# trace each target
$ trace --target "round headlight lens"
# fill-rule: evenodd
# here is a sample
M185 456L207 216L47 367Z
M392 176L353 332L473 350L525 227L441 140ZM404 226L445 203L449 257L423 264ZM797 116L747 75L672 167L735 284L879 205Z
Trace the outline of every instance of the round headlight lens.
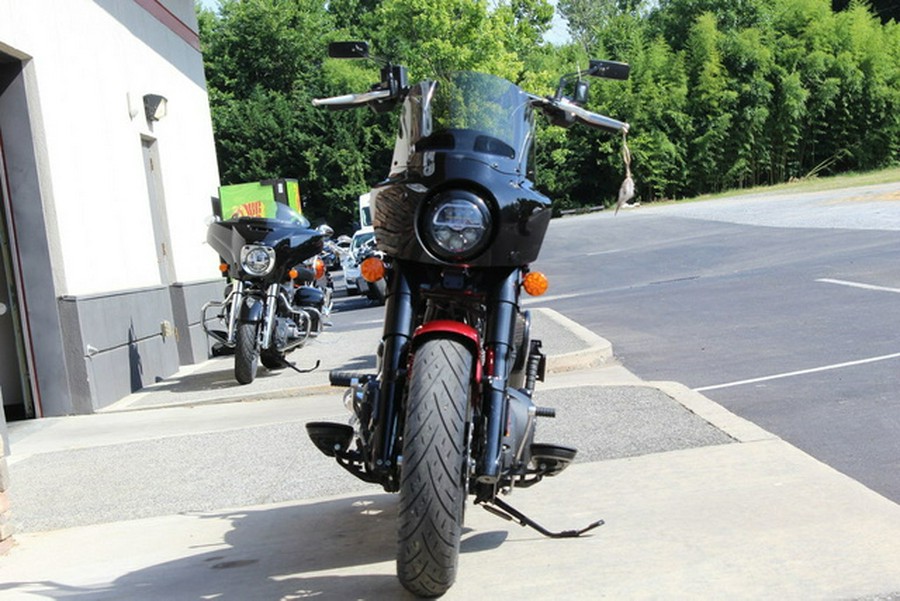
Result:
M423 230L425 242L431 251L440 258L462 260L473 258L483 249L489 238L491 227L490 213L484 201L474 194L461 191L456 191L440 195L429 204L423 217Z
M269 247L256 245L245 245L241 251L241 268L250 275L260 277L268 274L274 268L275 260L275 253L273 249Z

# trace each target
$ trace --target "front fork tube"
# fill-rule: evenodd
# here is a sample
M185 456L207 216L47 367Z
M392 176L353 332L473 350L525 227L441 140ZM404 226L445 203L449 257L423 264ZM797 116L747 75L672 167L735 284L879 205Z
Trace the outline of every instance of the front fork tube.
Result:
M496 484L501 476L502 466L502 443L507 420L507 388L517 309L517 293L520 270L516 268L498 287L490 313L491 317L485 343L488 353L493 353L493 367L490 374L485 374L487 382L484 388L483 406L486 418L485 427L485 446L478 472L478 481L485 484Z
M227 339L230 344L234 344L236 339L236 330L237 324L244 301L244 282L241 280L236 280L234 283L231 300L231 304L228 323Z
M391 474L400 474L395 470L396 442L399 436L399 418L406 380L406 357L413 331L414 312L412 295L409 282L400 267L396 265L386 300L385 319L382 341L383 347L380 373L378 378L380 386L376 391L377 396L373 410L373 423L374 427L370 460L370 467L383 476L379 479L387 490L397 490L399 483Z
M260 349L268 349L271 343L272 335L274 330L275 318L280 287L279 283L273 283L268 286L264 317L260 333Z

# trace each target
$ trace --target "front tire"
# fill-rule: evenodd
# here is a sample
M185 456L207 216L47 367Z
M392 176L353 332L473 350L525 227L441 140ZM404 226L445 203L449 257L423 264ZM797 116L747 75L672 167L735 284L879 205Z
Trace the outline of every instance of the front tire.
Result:
M236 334L235 361L234 367L236 380L241 384L248 384L252 383L256 376L259 360L259 352L257 346L257 323L251 323L239 322Z
M473 359L468 347L448 338L425 341L415 353L408 393L403 443L403 461L401 472L397 568L398 577L405 588L420 597L436 597L445 593L455 581L466 496L466 468L467 464L466 427Z

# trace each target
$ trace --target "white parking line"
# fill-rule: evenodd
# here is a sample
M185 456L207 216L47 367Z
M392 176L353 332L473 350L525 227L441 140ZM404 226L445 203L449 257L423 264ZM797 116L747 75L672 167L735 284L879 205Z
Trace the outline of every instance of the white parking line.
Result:
M896 288L886 287L867 284L856 282L826 278L816 279L817 282L828 283L852 287L870 290L883 291L896 293L900 293L900 289Z
M608 250L591 252L584 255L589 257L617 253L625 251L627 249L610 249Z
M586 292L579 292L577 293L533 297L524 297L521 304L533 304L559 300L569 299L596 293Z
M900 353L894 353L885 355L814 368L789 372L728 383L695 388L694 391L701 392L726 388L778 379L820 372L876 362L893 359L900 358Z

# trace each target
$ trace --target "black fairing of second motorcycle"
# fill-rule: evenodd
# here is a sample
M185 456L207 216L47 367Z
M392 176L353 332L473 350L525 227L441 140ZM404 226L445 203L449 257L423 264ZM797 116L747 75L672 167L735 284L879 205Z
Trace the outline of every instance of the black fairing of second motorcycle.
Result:
M230 277L247 281L255 281L266 284L285 280L290 269L307 258L317 255L323 247L323 235L302 222L294 222L264 218L242 218L214 222L208 229L207 240L210 245L222 258L228 264ZM260 277L254 277L242 271L240 265L240 250L247 244L258 244L272 247L276 254L274 269L267 275Z

